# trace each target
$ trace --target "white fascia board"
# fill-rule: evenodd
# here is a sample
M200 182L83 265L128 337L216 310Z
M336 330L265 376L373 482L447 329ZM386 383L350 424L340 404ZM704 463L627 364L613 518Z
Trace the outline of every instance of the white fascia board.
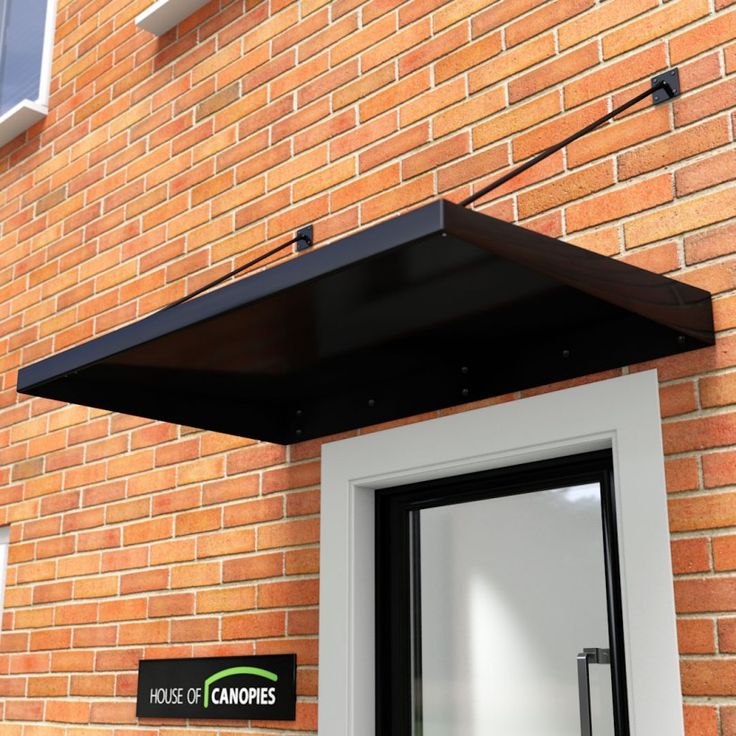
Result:
M148 31L158 36L162 35L175 26L181 21L206 4L210 0L156 0L149 8L138 15L135 20L137 27Z
M47 116L48 110L48 106L29 100L23 100L5 113L0 118L0 147L11 141L34 124Z

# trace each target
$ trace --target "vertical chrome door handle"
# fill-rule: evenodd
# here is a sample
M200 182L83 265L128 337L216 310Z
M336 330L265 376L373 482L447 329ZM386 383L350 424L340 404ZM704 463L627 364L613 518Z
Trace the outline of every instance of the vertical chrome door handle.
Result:
M592 726L590 696L589 667L590 663L599 664L610 664L610 650L598 648L584 648L582 652L577 655L577 663L581 732L581 736L593 736Z

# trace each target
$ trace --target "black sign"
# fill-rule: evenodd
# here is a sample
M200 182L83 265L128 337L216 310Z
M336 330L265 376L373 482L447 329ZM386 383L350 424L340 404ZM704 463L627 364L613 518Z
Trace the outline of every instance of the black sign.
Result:
M296 655L282 655L154 660L140 660L139 671L136 716L141 717L207 719L222 719L295 720L296 694Z

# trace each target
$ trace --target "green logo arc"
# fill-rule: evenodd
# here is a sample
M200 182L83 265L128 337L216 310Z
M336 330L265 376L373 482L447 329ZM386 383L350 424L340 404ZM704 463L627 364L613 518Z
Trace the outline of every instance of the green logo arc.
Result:
M211 685L220 680L235 675L253 675L265 678L274 682L278 682L278 675L270 671L255 667L241 666L224 669L208 677L204 682L204 708L208 708L209 704L209 694Z

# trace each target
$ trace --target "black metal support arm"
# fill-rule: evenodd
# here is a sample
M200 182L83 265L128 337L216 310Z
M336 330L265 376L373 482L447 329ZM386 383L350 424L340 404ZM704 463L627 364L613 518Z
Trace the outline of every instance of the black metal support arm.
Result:
M288 241L283 243L247 262L235 269L212 281L204 285L193 292L178 299L163 307L160 311L168 310L193 298L224 282L234 276L292 245L297 244L297 252L311 247L313 243L313 226L310 225L297 231L296 236Z
M540 153L463 200L459 204L466 207L548 157L577 139L596 129L609 120L652 94L654 104L666 101L679 95L680 91L678 69L672 69L654 78L650 89L646 90L580 130ZM664 91L664 95L657 95L659 91Z

